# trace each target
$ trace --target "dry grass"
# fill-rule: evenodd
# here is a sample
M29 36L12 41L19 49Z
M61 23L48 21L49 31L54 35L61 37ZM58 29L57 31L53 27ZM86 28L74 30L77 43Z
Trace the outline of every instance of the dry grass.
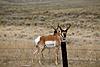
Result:
M46 56L40 60L43 62L43 65L41 66L38 64L38 56L34 56L33 53L36 48L35 48L32 40L35 35L45 35L52 34L53 32L53 30L50 25L57 26L58 23L62 24L71 23L72 25L70 29L67 34L67 43L68 43L67 47L68 53L69 67L100 67L100 32L99 34L100 28L100 8L98 0L96 0L93 5L93 3L86 4L83 8L80 4L73 6L72 7L68 5L64 5L64 3L59 3L62 5L51 6L51 4L48 4L48 6L43 4L37 4L39 5L34 4L28 4L28 7L27 4L21 5L23 4L9 4L8 2L6 3L0 3L1 4L0 16L0 67L55 67L54 60L54 50L52 49L50 49L50 53L48 49L47 48L44 52L44 56ZM56 67L61 67L62 66L61 57L61 53L59 49L59 65ZM73 2L72 0L70 1Z
M42 35L42 34L44 35L51 34L48 32L52 32L52 29L48 28L48 30L49 31L45 31L46 29L42 27L43 28L35 27L29 26L31 27L23 26L6 26L5 28L1 26L0 31L1 36L0 39L0 66L5 67L10 67L12 66L17 67L15 66L21 67L25 66L30 67L39 67L38 60L33 54L33 53L36 48L35 48L33 43L32 41L32 37L38 33L41 32L45 32L41 34L39 34L37 35ZM100 42L99 37L93 36L91 32L92 31L85 30L83 29L84 30L82 33L82 29L78 29L77 30L72 28L71 29L70 31L69 29L68 38L67 36L68 41L67 50L68 50L68 54L69 66L74 67L99 67L100 56L99 51L100 53L100 45L99 47ZM43 63L45 64L40 67L44 66L43 67L55 66L54 64L54 60L53 57L54 59L53 53L54 55L53 49L50 50L50 53L48 53L49 51L47 48L44 52L44 54L45 58L42 58L42 62L45 62ZM61 67L61 58L60 58L61 53L59 51L59 63L58 67ZM72 32L74 32L74 36L73 33L71 35L71 31ZM87 36L85 36L85 34L90 34ZM35 29L39 28L38 29L38 30ZM16 37L15 35L16 33Z

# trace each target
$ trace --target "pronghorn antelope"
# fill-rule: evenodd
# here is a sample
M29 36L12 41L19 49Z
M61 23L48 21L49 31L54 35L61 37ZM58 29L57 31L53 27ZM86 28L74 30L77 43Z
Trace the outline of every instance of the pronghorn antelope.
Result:
M71 25L70 23L67 23L67 28L63 29L62 30L61 26L57 26L60 28L61 32L61 41L66 41L66 36L67 32Z
M38 50L35 53L37 53L40 54L41 57L42 53L47 46L49 49L50 47L54 47L55 48L55 64L58 64L57 60L58 60L58 49L61 42L60 34L61 35L60 32L58 31L59 23L57 28L55 28L52 26L54 30L54 34L53 35L48 35L48 36L39 36L35 39L36 48L38 48ZM39 62L41 64L40 60L39 60ZM40 58L39 58L40 59Z
M46 47L51 47L50 45L53 45L52 47L54 47L55 48L55 56L54 56L55 57L55 64L57 65L58 64L58 50L59 50L59 47L61 45L61 40L65 39L66 36L66 33L69 28L69 27L66 30L64 30L59 26L59 24L58 24L58 27L56 28L53 27L54 30L54 34L53 35L48 35L48 36L40 36L35 39L36 47L38 49L35 53L37 53L40 54L40 57L42 55L42 53ZM39 60L39 63L41 64L41 61ZM57 29L60 28L60 31ZM39 58L40 59L41 57ZM60 32L61 31L61 32Z

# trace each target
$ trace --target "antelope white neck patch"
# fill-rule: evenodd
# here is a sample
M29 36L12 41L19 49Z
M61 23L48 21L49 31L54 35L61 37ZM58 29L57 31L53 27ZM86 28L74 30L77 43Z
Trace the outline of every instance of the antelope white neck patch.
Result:
M63 39L60 41L65 42L67 41L66 38L61 38Z
M65 30L66 30L66 28L62 29Z

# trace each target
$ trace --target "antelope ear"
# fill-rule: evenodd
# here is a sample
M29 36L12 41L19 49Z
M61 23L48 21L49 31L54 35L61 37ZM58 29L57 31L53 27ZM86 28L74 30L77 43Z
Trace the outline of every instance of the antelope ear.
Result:
M59 22L58 25L56 29L60 28L59 27Z
M58 30L60 27L58 22L58 25L56 29Z
M67 24L68 26L66 30L66 33L67 31L71 26L71 24L69 23Z

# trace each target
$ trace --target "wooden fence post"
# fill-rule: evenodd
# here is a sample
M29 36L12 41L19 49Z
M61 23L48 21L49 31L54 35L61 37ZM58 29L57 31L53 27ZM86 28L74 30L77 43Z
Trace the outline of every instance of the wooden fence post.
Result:
M61 42L61 47L62 55L63 67L68 67L68 63L67 54L66 46L66 42Z

